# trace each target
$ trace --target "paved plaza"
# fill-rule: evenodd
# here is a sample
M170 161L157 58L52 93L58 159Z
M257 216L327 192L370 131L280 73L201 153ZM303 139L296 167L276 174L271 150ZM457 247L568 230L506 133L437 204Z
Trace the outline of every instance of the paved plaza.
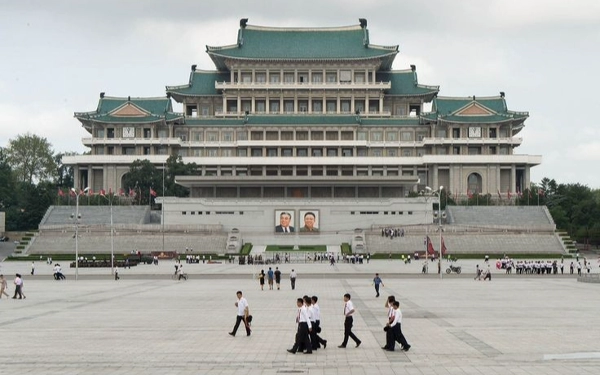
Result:
M65 262L66 281L52 281L51 266L36 261L36 276L29 276L30 262L1 262L0 269L9 280L9 292L13 292L12 279L17 271L24 275L25 300L1 299L0 304L3 348L0 352L0 373L9 374L332 374L600 374L599 284L580 283L571 275L532 276L504 275L496 270L491 282L473 281L475 261L461 261L465 271L462 275L420 275L421 262L405 265L397 261L379 261L361 265L278 264L284 275L281 290L261 290L255 275L263 266L243 266L232 264L183 264L191 278L187 281L172 281L173 261L161 261L159 266L143 265L120 271L121 281L112 280L109 269L80 269L78 281ZM318 295L322 314L323 337L328 340L328 346L310 355L286 353L293 343L295 330L296 298L305 294ZM409 352L381 350L386 341L382 328L386 319L385 296L394 294L402 304L404 333L412 347ZM356 309L354 331L363 343L356 349L351 341L346 349L337 348L343 337L342 295L351 293ZM236 290L243 290L254 318L252 336L246 337L242 329L235 338L227 334L235 322ZM379 272L385 284L380 298L376 298L371 281L375 272ZM297 289L291 291L288 275L292 267L298 272ZM599 273L595 259L593 272Z

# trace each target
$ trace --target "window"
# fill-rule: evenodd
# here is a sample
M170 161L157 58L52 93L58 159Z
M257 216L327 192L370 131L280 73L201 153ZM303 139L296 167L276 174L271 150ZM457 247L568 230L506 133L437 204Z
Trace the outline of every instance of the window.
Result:
M349 157L353 156L352 153L353 150L350 148L343 148L342 151L342 156L345 157Z
M187 106L186 104L186 115L192 117L196 117L197 115L197 106L188 104Z
M308 101L304 100L300 100L302 101L298 101L298 111L302 113L304 113L308 112Z
M210 114L210 110L208 106L202 106L201 109L201 113L203 117L208 117Z
M308 74L306 73L298 73L298 83L308 83Z
M368 135L367 131L358 131L357 134L357 140L362 141L367 141L368 139Z
M280 134L281 140L289 141L292 141L293 139L293 132L291 131L281 131L281 136Z
M322 108L322 101L317 100L313 100L312 109L313 112L316 113L321 113L323 109Z
M252 77L250 73L243 73L241 78L243 83L251 83Z
M315 83L322 83L323 81L323 77L322 73L314 73L313 71L312 76L312 82Z
M410 132L401 132L401 140L405 142L408 141L412 141L412 133Z
M490 128L489 131L489 138L497 138L497 129L495 128Z
M391 131L386 132L386 141L391 142L395 142L397 141L398 133L393 131Z
M279 101L270 101L269 104L269 112L272 113L279 113L280 103Z
M277 157L277 149L275 148L268 148L267 151L267 156L270 157Z
M365 77L364 73L355 73L355 82L358 83L364 83L365 81Z
M406 157L411 157L412 155L412 150L409 149L405 149L401 151L403 151L403 156Z
M255 76L256 82L259 83L264 83L266 81L266 77L265 73L256 73Z
M385 150L387 151L387 156L390 157L396 157L397 155L397 150L395 149L389 149Z
M327 156L330 157L336 157L337 155L337 149L335 148L328 148L327 151Z
M327 131L326 134L326 140L338 140L338 135L339 135L337 131Z
M239 148L238 147L237 152L238 157L246 157L247 155L247 150L245 149Z
M236 134L237 141L246 141L248 138L248 133L245 131L237 131Z
M296 151L298 157L306 157L308 154L308 150L305 148L298 148Z
M294 81L294 74L292 73L285 73L284 76L284 82L287 83L293 83Z
M437 137L441 138L445 138L446 136L446 129L438 129L437 132Z
M354 133L351 131L342 131L341 134L341 140L348 141L352 141L354 136Z
M381 131L372 131L371 134L371 141L374 142L382 142L383 140L383 135Z
M207 132L207 141L211 143L215 143L218 142L218 132L214 131L211 131Z
M438 155L445 155L447 152L446 147L438 147L437 152Z
M96 137L99 138L104 138L104 129L97 129L96 132Z
M460 134L460 128L453 128L452 131L452 137L455 139L459 139L461 137Z
M480 155L481 153L481 147L468 147L468 155Z
M312 150L312 156L315 157L321 157L322 155L322 149L314 148Z
M266 102L263 100L259 100L255 102L255 111L258 113L265 113L266 111Z
M222 137L222 141L225 142L233 142L233 132L229 131L225 131L221 133Z
M453 155L459 155L461 154L460 150L460 146L455 146L452 148L453 152L452 150Z
M206 155L209 157L218 157L218 149L214 148L208 148L206 151Z
M296 134L296 140L308 140L308 132L306 131L297 131Z
M360 147L362 148L357 148L357 156L362 157L366 157L368 153L366 148Z
M95 149L95 154L98 155L103 155L104 153L104 147L102 146L97 146L93 149Z
M115 133L114 128L108 128L107 131L107 138L111 139L115 137Z
M497 154L497 150L496 146L490 146L489 151L490 154L493 155Z
M326 103L327 109L327 113L335 113L336 111L336 106L337 104L335 100L327 100Z
M147 139L151 138L151 129L149 128L144 128L143 131L143 138Z
M267 131L266 134L266 140L275 141L279 140L279 135L277 131Z
M350 111L350 103L352 103L348 100L342 100L340 103L341 108L341 112L344 113L349 113Z
M292 149L293 148L283 148L282 151L282 156L286 157L290 157L293 156Z
M233 149L225 148L221 150L221 156L224 157L231 157L233 154ZM229 175L231 175L230 173Z
M146 155L150 155L151 153L151 148L149 147L143 147L143 154Z
M263 132L261 131L252 131L251 134L251 140L254 141L263 140Z
M328 83L333 83L337 82L337 73L330 73L329 71L326 75L326 79Z
M252 147L251 152L252 157L262 157L262 149L260 148L253 148Z
M280 81L280 73L278 72L274 72L276 73L270 73L269 76L269 81L272 83L279 83Z
M372 151L372 156L377 157L381 157L382 155L382 149L380 148L373 148Z
M311 134L311 140L323 140L323 132L321 131L312 131Z

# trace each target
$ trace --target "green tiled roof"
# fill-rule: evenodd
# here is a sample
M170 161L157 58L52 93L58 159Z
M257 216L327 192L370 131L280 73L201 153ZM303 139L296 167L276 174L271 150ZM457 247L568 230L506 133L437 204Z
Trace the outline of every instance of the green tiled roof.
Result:
M382 70L390 69L394 58L398 51L398 46L379 46L370 44L368 30L358 25L354 26L327 28L281 28L254 26L249 25L239 29L237 43L233 45L216 47L207 46L207 52L220 70L226 70L224 58L276 60L320 60L343 59L362 59L383 58Z
M167 92L172 94L175 99L179 101L177 96L210 96L221 95L215 88L215 81L224 82L230 80L230 75L228 72L206 71L198 71L198 70L191 73L188 85L172 86L167 86L166 88Z
M95 111L85 112L76 112L73 116L83 122L92 121L110 123L148 123L160 121L173 121L183 118L182 114L173 112L171 99L165 97L155 98L109 97L103 96L99 100L98 106ZM116 116L113 114L127 105L132 105L138 110L144 113L144 116Z
M431 112L422 114L421 118L432 121L439 121L439 120L458 123L495 123L509 121L514 121L518 124L523 122L529 116L528 112L517 112L508 110L504 96L502 95L497 97L438 97L433 100L432 108ZM460 112L473 104L491 113L488 115L479 114L475 115L461 115Z
M403 71L378 72L376 78L377 81L391 82L391 89L386 92L387 95L403 96L426 96L428 95L433 96L439 92L439 86L427 86L418 84L416 71L410 70L401 70Z
M287 115L249 115L247 121L243 119L190 118L186 118L185 125L222 126L251 125L249 126L269 125L345 125L354 126L358 124L356 115L301 115L295 116ZM406 118L360 118L360 125L369 126L410 125L412 126L421 124L419 118Z

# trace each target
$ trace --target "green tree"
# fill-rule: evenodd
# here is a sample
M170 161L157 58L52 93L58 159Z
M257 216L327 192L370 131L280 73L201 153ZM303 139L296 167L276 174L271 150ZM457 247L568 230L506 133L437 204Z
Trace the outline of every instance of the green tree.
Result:
M37 181L44 181L56 179L55 171L56 167L50 143L46 139L33 134L27 133L9 141L8 147L6 148L8 164L11 166L15 174L17 181L31 184Z
M6 150L0 147L0 210L6 211L15 204L16 200L16 191L15 180L14 175L10 166L7 161Z
M74 170L73 166L69 166L62 163L62 158L65 156L79 155L75 152L65 152L63 153L59 153L54 156L54 161L56 168L56 173L55 171L56 179L56 185L59 187L69 188L74 186Z
M140 205L146 205L150 204L150 189L157 191L158 187L162 185L162 171L159 171L149 160L139 160L139 159L130 164L130 171L124 176L123 183L125 190L125 194L129 194L130 191L135 192L135 196L133 202Z
M175 183L175 176L181 176L194 175L198 174L198 166L194 163L184 163L181 156L177 155L172 155L167 160L165 168L165 189L164 193L161 186L161 193L166 196L185 197L189 197L189 189Z

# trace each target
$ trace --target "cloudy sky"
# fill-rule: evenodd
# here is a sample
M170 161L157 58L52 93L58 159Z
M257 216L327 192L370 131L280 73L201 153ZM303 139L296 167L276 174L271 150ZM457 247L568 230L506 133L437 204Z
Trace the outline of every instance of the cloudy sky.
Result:
M367 18L371 44L399 45L400 52L395 60L394 69L407 69L411 63L416 65L420 83L441 86L440 96L493 96L504 90L509 109L531 113L521 134L524 140L517 153L543 156L543 164L532 170L533 183L549 176L560 183L580 183L600 189L600 129L595 111L599 107L596 91L600 85L600 74L596 72L600 55L600 1L596 0L359 0L309 0L297 1L275 0L204 0L198 1L166 0L52 0L0 0L0 37L2 48L0 63L0 148L17 136L30 132L47 138L56 151L86 151L80 140L88 135L73 117L73 112L95 110L100 91L112 96L164 96L166 85L187 84L191 64L197 64L199 69L214 69L205 51L206 45L218 46L235 43L240 18L249 18L249 24L266 26L325 27L358 24L358 18Z

